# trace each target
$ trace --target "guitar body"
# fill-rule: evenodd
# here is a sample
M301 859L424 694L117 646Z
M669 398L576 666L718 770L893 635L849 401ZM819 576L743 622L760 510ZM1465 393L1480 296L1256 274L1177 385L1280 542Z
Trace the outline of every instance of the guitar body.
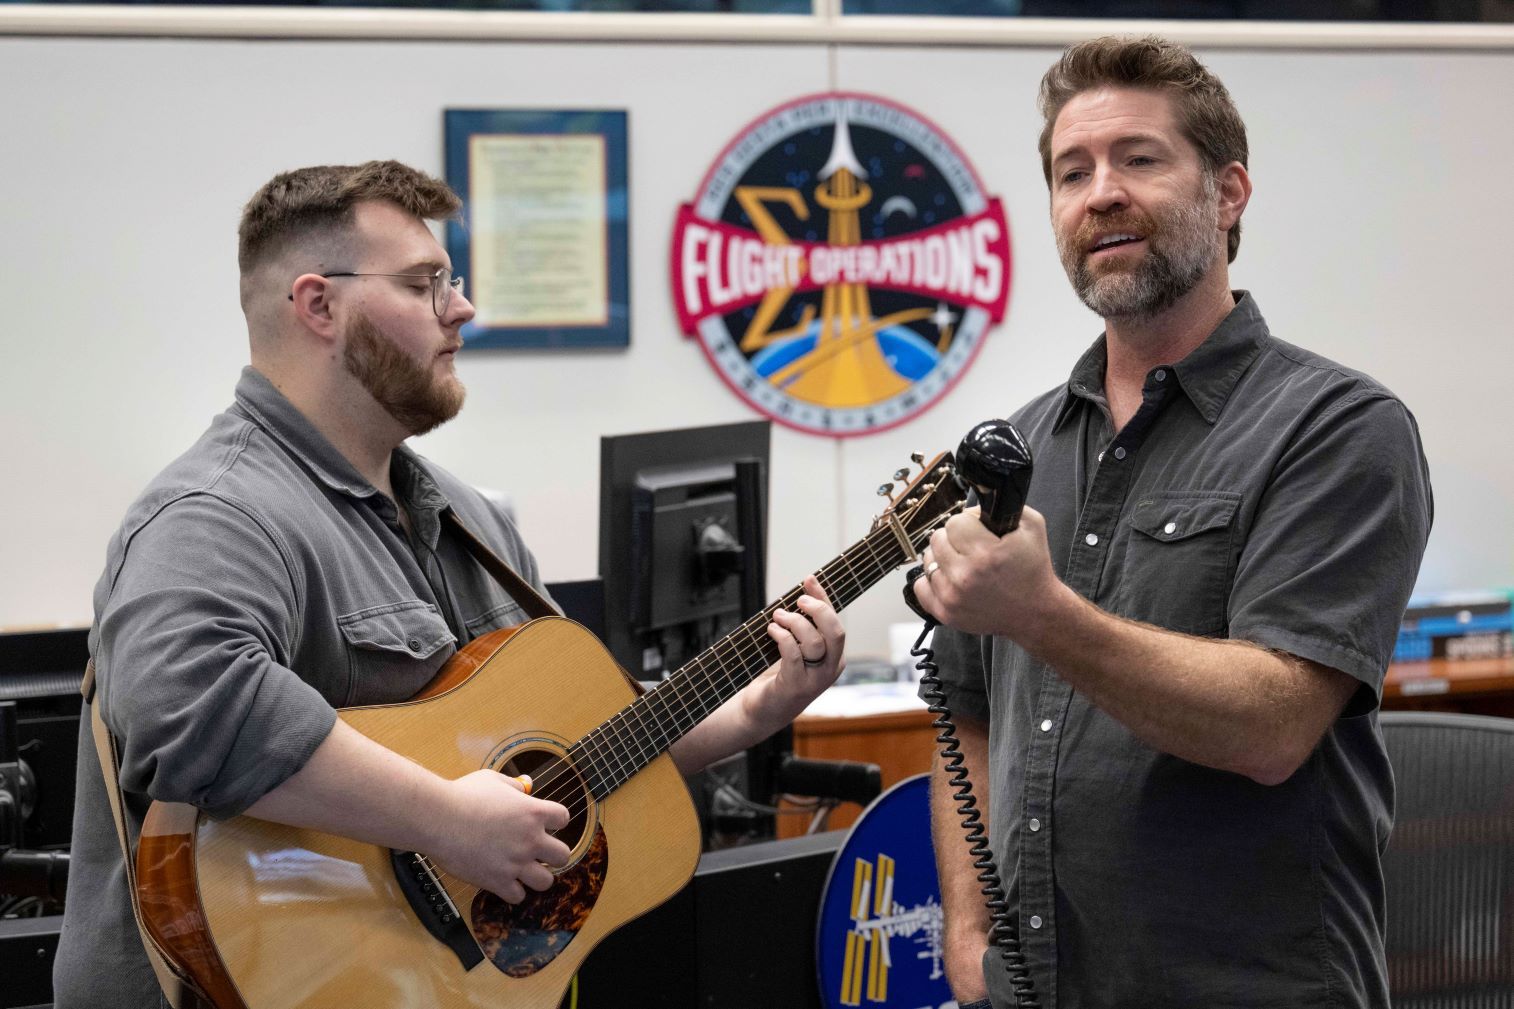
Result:
M569 780L539 766L632 702L637 691L592 634L563 618L548 618L481 637L451 659L428 689L410 702L343 710L338 716L368 737L449 779L489 766L507 773L534 773L536 794L558 800L580 814L561 836L574 852L552 889L513 906L452 879L445 886L462 922L452 922L452 945L428 931L388 849L242 816L218 823L186 806L153 804L144 827L137 857L139 899L145 927L168 958L219 1009L285 1009L352 1005L373 1009L493 1007L556 1009L580 963L605 935L676 894L692 876L701 851L697 819L681 776L665 753L600 802L574 785L571 798L561 792ZM383 788L383 781L353 782L353 788Z

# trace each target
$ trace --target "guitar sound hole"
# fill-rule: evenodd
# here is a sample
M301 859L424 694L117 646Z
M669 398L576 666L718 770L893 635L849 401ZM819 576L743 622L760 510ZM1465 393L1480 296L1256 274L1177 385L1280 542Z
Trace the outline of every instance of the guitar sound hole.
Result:
M532 782L531 794L535 797L560 803L568 809L571 818L566 826L553 834L576 853L590 825L590 808L589 793L580 776L561 754L546 749L523 749L513 753L498 769L502 773L513 777L523 774L530 775Z

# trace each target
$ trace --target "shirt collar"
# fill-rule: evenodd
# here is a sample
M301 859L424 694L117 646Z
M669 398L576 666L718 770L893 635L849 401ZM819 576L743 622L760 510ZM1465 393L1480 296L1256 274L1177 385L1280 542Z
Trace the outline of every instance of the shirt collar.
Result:
M1075 365L1066 386L1066 395L1054 422L1053 431L1059 430L1063 424L1073 413L1073 409L1079 400L1097 403L1104 402L1104 377L1107 359L1106 336L1101 333L1090 348L1081 356Z
M441 512L451 507L450 502L427 469L422 458L405 444L395 450L391 462L391 478L396 494L405 501L415 535L430 548L435 549L439 541Z
M1214 424L1241 377L1249 368L1270 336L1267 326L1253 298L1246 291L1236 291L1236 306L1201 345L1172 367L1182 388L1208 424Z
M310 471L316 479L337 492L359 499L373 499L380 494L306 417L260 372L248 365L243 370L235 390L236 405L256 424L278 442ZM439 515L450 503L426 469L419 456L407 446L401 445L394 452L391 461L391 478L396 493L403 501L423 540L434 547L438 537Z
M1179 362L1165 366L1173 371L1181 388L1207 423L1213 426L1239 380L1255 359L1270 334L1253 297L1247 291L1235 291L1236 305L1204 342ZM1077 400L1100 401L1104 395L1104 376L1107 357L1106 338L1102 333L1075 365L1066 387L1066 395L1054 423L1054 430L1058 429L1072 413Z

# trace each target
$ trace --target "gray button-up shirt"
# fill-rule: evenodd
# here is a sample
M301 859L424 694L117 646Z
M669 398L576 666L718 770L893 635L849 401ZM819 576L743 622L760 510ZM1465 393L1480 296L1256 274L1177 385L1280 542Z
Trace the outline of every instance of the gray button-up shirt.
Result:
M234 402L190 449L155 479L132 506L108 548L105 570L95 592L95 622L90 639L103 715L122 746L121 779L134 838L151 799L195 804L218 818L238 814L299 769L332 729L336 707L402 701L423 687L458 648L483 632L523 622L524 612L441 525L448 507L539 592L538 568L511 521L473 489L403 446L392 458L392 483L412 522L413 540L401 530L394 501L378 491L258 372L248 367L237 385ZM123 865L86 712L81 736L68 900L55 973L57 1009L158 1006L160 996L127 902Z
M1013 416L1035 454L1028 503L1044 514L1055 570L1074 590L1112 614L1195 635L1242 639L1334 667L1361 682L1357 693L1301 769L1273 788L1153 750L1013 643L938 630L935 643L954 712L989 723L989 759L990 835L1043 1006L1191 1009L1387 1006L1380 855L1391 825L1392 781L1375 715L1383 676L1429 532L1433 504L1415 419L1398 399L1370 378L1271 337L1252 298L1241 292L1235 309L1193 354L1148 372L1138 413L1116 434L1102 389L1106 355L1103 337L1078 362L1067 385L1040 397ZM1004 970L992 950L984 964L996 1006L1012 1005Z

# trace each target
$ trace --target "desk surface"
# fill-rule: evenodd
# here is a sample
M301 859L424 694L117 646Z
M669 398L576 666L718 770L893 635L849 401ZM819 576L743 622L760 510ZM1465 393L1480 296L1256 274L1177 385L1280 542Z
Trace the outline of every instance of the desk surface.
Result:
M1389 666L1384 687L1385 706L1388 699L1417 698L1439 695L1489 694L1514 693L1514 658L1493 659L1435 659L1419 662L1394 663Z

